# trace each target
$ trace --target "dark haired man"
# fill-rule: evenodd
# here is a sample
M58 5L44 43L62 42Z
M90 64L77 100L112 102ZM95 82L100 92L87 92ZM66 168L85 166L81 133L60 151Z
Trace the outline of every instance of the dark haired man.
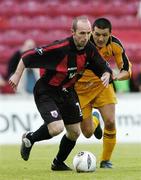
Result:
M82 109L83 115L83 120L81 123L81 128L84 136L88 138L92 136L93 132L97 139L102 139L102 131L100 125L98 112L94 112L92 117L92 112L93 108L97 108L101 114L104 122L103 146L103 151L101 160L100 165L101 168L112 168L112 164L110 161L110 159L116 143L116 136L115 113L115 105L117 102L116 97L112 83L106 89L96 75L90 70L85 70L85 71L81 79L76 83L75 88L79 97L80 103ZM92 29L92 35L90 39L91 41L96 47L101 55L109 64L115 62L119 70L118 74L113 74L113 80L122 80L129 79L131 75L131 66L127 56L123 47L120 41L115 37L111 34L112 28L111 22L105 18L97 18L93 24Z

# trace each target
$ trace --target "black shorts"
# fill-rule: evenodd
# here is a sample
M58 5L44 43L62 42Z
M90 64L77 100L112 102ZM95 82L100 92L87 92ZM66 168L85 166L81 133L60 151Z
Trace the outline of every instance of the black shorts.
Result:
M40 79L36 84L34 90L34 97L36 105L39 111L41 116L45 122L46 123L48 124L55 121L63 119L65 125L77 123L82 121L82 113L81 111L78 97L74 89L75 88L71 88L63 89L59 87L56 87L45 84L45 82Z

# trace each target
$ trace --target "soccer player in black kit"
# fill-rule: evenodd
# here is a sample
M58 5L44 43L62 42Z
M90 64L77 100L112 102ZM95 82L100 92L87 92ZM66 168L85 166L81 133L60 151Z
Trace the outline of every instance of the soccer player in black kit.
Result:
M91 69L102 81L104 86L108 86L112 74L111 70L106 63L99 54L94 46L90 43L89 39L91 32L91 24L87 18L87 17L82 16L74 18L72 25L72 36L69 37L63 40L53 42L53 43L43 47L30 50L24 53L19 63L15 72L9 80L9 84L16 90L17 87L23 72L25 68L44 68L45 72L43 76L38 80L34 88L34 97L36 105L44 122L42 126L34 132L27 132L22 136L21 155L26 162L29 158L30 152L32 148L34 143L38 141L47 140L59 134L66 128L66 134L62 138L60 144L58 153L53 162L51 166L51 170L71 170L64 162L74 147L76 143L76 141L80 134L80 123L82 120L82 115L78 97L74 89L74 85L76 81L80 78L85 68Z

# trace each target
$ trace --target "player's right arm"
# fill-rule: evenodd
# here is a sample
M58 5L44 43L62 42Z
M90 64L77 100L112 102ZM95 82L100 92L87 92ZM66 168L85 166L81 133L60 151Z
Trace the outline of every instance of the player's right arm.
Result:
M22 75L25 68L25 66L22 60L22 58L19 62L19 63L14 74L10 77L9 82L9 83L12 87L15 91L16 90Z
M112 44L113 52L116 63L119 70L119 73L115 74L113 74L113 80L126 80L130 78L132 73L132 66L125 52L125 49L124 49L122 44L121 43L117 38L113 37L112 38Z

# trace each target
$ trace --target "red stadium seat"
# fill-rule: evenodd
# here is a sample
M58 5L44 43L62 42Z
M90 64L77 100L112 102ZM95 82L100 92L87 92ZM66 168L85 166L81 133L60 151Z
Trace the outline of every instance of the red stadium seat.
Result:
M20 13L20 7L18 3L17 3L13 0L14 1L6 0L8 1L4 0L0 2L0 15L4 15L5 17L9 16L8 17L12 15Z
M138 28L138 30L132 30L134 29L128 30L130 29L126 30L128 29L117 30L119 29L113 29L113 34L118 37L123 41L127 43L134 44L135 43L141 45L141 32Z
M12 48L7 45L0 45L0 64L7 64L9 60L9 59L14 52L15 52L16 48L13 48L12 46Z
M111 1L111 3L106 3L103 5L104 11L103 13L106 15L110 14L108 15L110 15L119 17L120 15L120 17L126 15L126 16L129 15L136 16L138 8L138 4L135 2L129 2L127 3L123 1Z
M32 25L33 25L33 23L32 18L31 18L27 16L17 15L19 16L14 16L9 19L9 25L10 29L12 29L21 30L21 31L34 28Z
M139 19L133 16L128 16L130 15L124 16L118 16L120 17L109 15L105 15L106 19L107 18L111 21L113 28L113 29L126 30L126 29L131 30L136 30L140 29L141 25L141 23Z
M6 75L7 69L7 64L1 64L0 62L0 73L2 76Z
M46 34L48 38L47 38L49 42L51 42L57 40L62 39L69 36L71 34L67 31L59 30L56 30L52 31L54 32L50 31Z
M7 19L8 18L6 18L3 16L1 16L0 19L0 30L4 30L9 28L9 23Z
M51 29L60 30L70 30L71 25L72 21L72 18L70 16L60 15L62 16L54 17L52 20L52 29L50 25L50 31Z
M31 16L35 15L36 15L36 16L41 14L45 12L44 11L45 9L43 7L44 3L39 3L41 2L37 1L29 0L31 1L26 1L21 3L20 8L21 11L23 15L30 15L28 16L33 15Z
M136 79L138 74L140 71L140 64L138 63L133 63L132 66L132 76L134 80Z
M45 31L44 31L36 29L37 30L31 30L26 32L24 37L26 38L24 39L28 39L30 38L35 40L35 41L39 46L48 44L49 43L55 40L57 40L63 38L64 38L70 35L69 31L60 30L56 30L52 31L53 30Z
M7 30L9 31L5 31L5 32L0 34L0 44L3 44L11 46L20 45L21 45L24 40L25 40L24 33L21 32L16 30Z
M47 34L47 32L37 29L35 29L33 30L27 31L25 34L25 39L33 39L37 44L38 45L40 46L48 43L49 42Z

